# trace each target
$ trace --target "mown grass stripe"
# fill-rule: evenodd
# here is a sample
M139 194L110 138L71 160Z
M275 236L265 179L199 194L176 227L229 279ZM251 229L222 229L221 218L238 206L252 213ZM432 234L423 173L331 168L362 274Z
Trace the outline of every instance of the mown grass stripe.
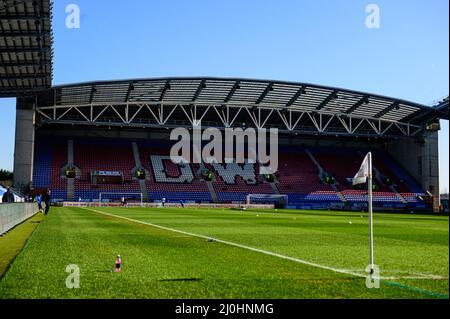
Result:
M363 274L343 269L336 268L311 262L297 258L283 255L269 251L240 244L203 235L184 231L152 223L134 219L93 209L89 208L84 208L84 209L108 216L121 219L157 228L190 236L209 240L212 239L216 242L264 254L299 263L313 267L331 271L334 272L353 276L361 278L366 278L367 276ZM439 298L448 298L448 295L438 293L420 288L382 279L382 282L401 288Z
M39 224L44 218L43 214L36 214L21 223L17 225L6 233L0 236L0 279L2 279L5 274L12 263L22 250L26 244L28 240L35 230Z
M109 216L118 218L150 226L194 237L205 239L212 239L216 242L245 249L256 252L261 253L296 262L310 266L335 272L358 277L365 278L366 276L358 273L341 269L331 267L314 263L304 260L292 257L287 256L272 252L248 246L236 243L207 236L184 231L176 229L134 219L109 213L88 208L84 208L91 211Z

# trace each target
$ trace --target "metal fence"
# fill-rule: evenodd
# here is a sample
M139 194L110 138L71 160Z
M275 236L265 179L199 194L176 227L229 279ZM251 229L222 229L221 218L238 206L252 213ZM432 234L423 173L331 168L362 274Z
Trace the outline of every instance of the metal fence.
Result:
M0 204L0 236L6 232L27 219L31 217L37 213L37 207L35 203L14 203L10 204Z

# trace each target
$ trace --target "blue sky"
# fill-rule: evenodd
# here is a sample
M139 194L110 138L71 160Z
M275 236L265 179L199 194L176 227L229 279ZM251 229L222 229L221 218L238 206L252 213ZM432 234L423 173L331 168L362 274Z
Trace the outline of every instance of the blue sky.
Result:
M383 1L297 0L224 0L220 1L202 0L131 0L124 2L101 0L55 0L53 29L55 37L54 84L125 78L169 76L216 76L273 79L315 83L371 92L427 104L448 94L449 29L448 0ZM11 169L13 160L14 122L14 99L0 99L2 139L0 143L0 167ZM445 120L440 135L441 190L448 190L449 126ZM66 16L65 7L71 3L77 4L81 11L81 29L67 29L65 25ZM368 29L365 25L366 5L376 3L380 9L380 29Z

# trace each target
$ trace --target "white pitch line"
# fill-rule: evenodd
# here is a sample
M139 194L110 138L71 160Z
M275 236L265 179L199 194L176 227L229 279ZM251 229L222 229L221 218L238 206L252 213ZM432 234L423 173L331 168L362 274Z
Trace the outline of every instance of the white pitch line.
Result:
M448 275L447 277L438 275L422 273L418 273L417 275L424 277L428 279L434 279L438 280L443 279L449 279Z
M427 275L415 274L411 274L411 275L391 276L380 276L379 278L383 280L390 280L409 279L421 279L426 280L424 279L431 280L448 280L449 278L444 276L434 275ZM362 273L361 276L363 276Z
M390 280L401 279L422 279L443 280L448 280L449 278L448 276L434 275L436 274L426 273L414 273L407 271L392 270L388 270L384 269L383 272L393 274L389 276L380 277L380 279ZM359 269L346 269L344 270L361 273L363 272ZM404 274L406 275L395 276L395 274Z
M165 230L178 233L189 236L205 239L212 239L216 242L264 254L276 257L283 259L292 261L313 267L353 276L362 278L366 278L367 275L345 269L341 269L323 265L292 257L287 256L272 252L236 243L211 237L203 235L188 232L168 227L163 226L126 217L108 213L101 211L89 208L83 208L91 211L101 214L142 224ZM401 279L427 279L423 276L417 277L413 276L397 277L381 277L380 275L380 279L386 279L390 280ZM438 276L433 275L433 279L443 279Z

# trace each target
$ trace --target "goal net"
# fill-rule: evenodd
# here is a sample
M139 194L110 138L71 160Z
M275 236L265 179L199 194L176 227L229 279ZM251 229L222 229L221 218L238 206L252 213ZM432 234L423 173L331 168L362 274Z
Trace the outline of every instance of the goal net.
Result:
M273 204L275 208L285 208L288 204L288 197L287 195L275 194L248 194L247 197L247 205L254 204Z
M120 203L122 200L122 198L126 200L127 203L134 203L141 204L142 206L143 201L143 197L142 193L119 193L105 192L101 192L99 195L99 199L100 203Z

